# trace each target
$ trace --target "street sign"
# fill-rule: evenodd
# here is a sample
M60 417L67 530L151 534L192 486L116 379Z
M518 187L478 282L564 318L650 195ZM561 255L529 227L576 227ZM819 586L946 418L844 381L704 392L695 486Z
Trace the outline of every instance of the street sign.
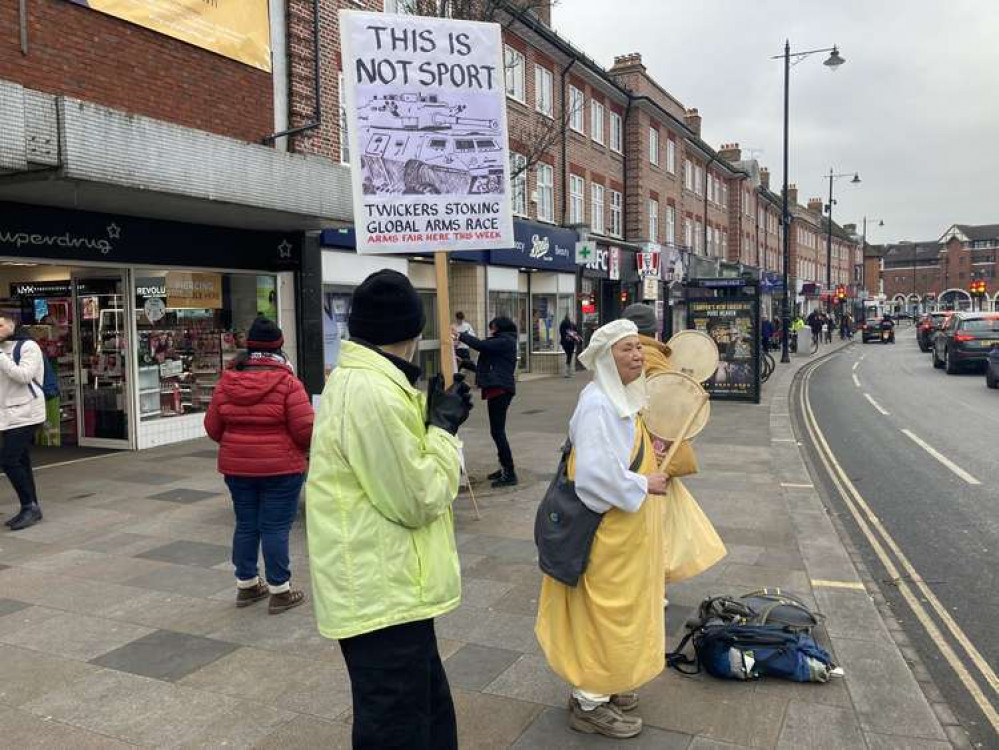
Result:
M340 20L345 108L349 136L357 253L362 254L436 252L512 248L514 243L510 188L503 45L500 25L424 16L340 10Z
M647 277L643 279L642 286L642 298L646 301L653 301L658 300L659 292L659 278Z
M592 240L585 240L576 242L575 251L575 263L578 265L588 265L594 262L597 257L597 253L596 242Z

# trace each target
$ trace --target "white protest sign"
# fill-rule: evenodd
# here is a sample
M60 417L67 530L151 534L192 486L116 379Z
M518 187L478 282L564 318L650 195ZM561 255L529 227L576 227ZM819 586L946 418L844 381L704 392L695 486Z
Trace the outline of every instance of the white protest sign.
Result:
M510 248L514 243L510 194L505 85L500 25L429 17L340 10L344 90L349 134L357 253L399 253Z

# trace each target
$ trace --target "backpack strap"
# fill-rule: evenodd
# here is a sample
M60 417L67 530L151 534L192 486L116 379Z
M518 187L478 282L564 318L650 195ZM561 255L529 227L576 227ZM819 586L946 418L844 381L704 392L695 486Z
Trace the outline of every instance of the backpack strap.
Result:
M15 344L12 353L12 359L15 365L19 366L24 343L24 339L18 339ZM33 380L27 384L27 386L33 398L37 398L38 394L34 391L36 385L40 391L42 386Z
M690 657L683 653L684 650L691 639L697 631L690 629L680 642L675 650L671 652L667 652L665 656L667 667L672 667L682 674L691 675L695 675L701 673L701 667L699 659ZM694 665L694 669L685 669L683 665Z

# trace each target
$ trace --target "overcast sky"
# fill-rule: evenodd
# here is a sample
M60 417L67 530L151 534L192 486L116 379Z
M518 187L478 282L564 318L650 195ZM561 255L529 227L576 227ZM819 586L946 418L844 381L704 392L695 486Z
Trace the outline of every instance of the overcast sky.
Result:
M868 217L868 242L937 239L952 223L999 223L999 16L995 0L826 0L559 0L553 14L553 27L602 65L611 67L615 55L639 51L650 74L687 107L697 107L703 119L702 136L713 146L736 141L770 169L773 188L781 185L783 62L768 59L782 53L785 37L791 40L792 52L838 45L846 63L833 73L822 64L826 55L813 55L791 69L790 181L799 186L799 203L828 193L828 172L859 172L863 184L852 186L847 178L835 181L835 220L842 225ZM878 218L885 222L884 229L871 228Z

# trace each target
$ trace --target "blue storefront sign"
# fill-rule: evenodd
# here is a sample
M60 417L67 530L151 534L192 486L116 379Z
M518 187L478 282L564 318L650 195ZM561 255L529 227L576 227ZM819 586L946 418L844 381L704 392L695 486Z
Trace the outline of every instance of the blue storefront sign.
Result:
M577 267L575 263L575 244L579 237L574 231L526 221L515 220L514 227L515 247L510 249L494 250L489 251L489 262L493 265L497 265L539 269L551 271L575 272Z

